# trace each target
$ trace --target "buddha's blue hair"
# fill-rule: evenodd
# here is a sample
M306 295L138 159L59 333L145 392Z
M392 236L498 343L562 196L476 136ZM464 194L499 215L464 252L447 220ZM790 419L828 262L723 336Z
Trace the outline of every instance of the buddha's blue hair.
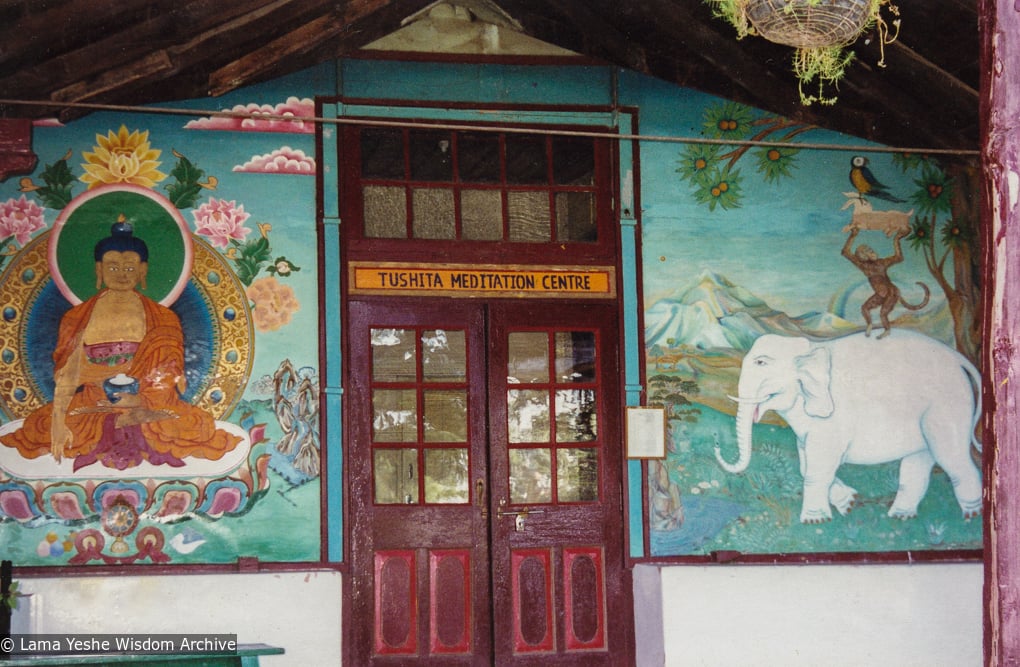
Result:
M95 262L101 262L104 254L109 251L126 252L134 252L138 254L142 262L148 262L148 248L144 241L139 238L134 237L132 224L125 222L116 222L111 227L111 235L96 242L94 252Z

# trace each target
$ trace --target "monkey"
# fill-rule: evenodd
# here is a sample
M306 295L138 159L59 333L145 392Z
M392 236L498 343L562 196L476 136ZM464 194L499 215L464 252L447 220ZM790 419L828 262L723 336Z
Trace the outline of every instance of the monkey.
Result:
M900 242L908 233L901 231L893 240L894 254L881 259L872 248L864 244L859 245L852 253L851 249L854 241L860 230L856 227L851 230L847 240L842 249L842 255L863 272L873 290L873 294L862 304L861 311L866 323L866 336L870 336L873 325L870 311L878 307L881 324L885 331L877 337L880 339L888 336L891 330L889 315L898 303L913 311L920 310L928 304L930 296L929 288L921 281L916 282L924 291L924 299L918 304L911 304L904 300L899 289L894 285L888 274L889 267L904 260Z

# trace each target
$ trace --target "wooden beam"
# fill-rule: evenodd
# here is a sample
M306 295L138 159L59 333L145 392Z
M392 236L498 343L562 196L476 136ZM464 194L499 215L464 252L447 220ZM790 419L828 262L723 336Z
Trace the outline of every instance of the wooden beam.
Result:
M150 81L164 79L177 70L165 50L158 50L127 66L105 72L94 78L84 81L78 81L70 85L52 92L51 99L55 101L80 102L100 98L113 91L146 83Z
M1020 191L1020 142L1017 138L1020 127L1020 18L1013 0L979 0L982 33L982 120L984 128L985 222L990 223L985 264L991 267L985 291L996 290L986 301L986 311L990 312L986 354L985 396L994 400L986 409L985 433L994 432L994 442L986 442L984 448L987 493L985 529L986 665L1020 665L1020 399L1020 307L1020 207L1017 202Z
M619 30L617 25L605 20L605 12L595 11L594 5L568 0L545 0L541 4L541 16L536 16L535 12L529 12L526 16L516 17L521 19L526 29L552 19L549 13L554 11L557 23L577 33L581 43L586 45L583 50L588 55L640 72L647 73L648 69L645 50L639 40L635 40ZM536 38L543 39L533 29L527 32ZM560 44L574 50L576 47Z
M312 22L276 39L212 72L208 79L208 95L217 96L234 89L266 78L270 73L279 72L286 63L295 61L306 62L310 60L321 61L337 57L361 47L379 37L400 27L400 19L421 9L430 0L414 0L398 3L387 0L351 0L344 4L339 15L332 14L319 17ZM308 58L310 53L318 53L318 57Z
M323 16L280 38L267 43L257 50L253 51L210 74L208 80L208 94L215 97L240 87L258 78L262 72L275 69L280 63L298 54L302 54L320 47L321 43L331 41L339 37L345 29L344 24L334 16Z
M60 4L28 3L38 5L41 11L33 12L14 22L0 26L0 71L7 75L15 68L29 65L84 46L90 41L95 41L96 36L119 31L120 26L133 25L149 15L163 12L175 4L172 0L71 0Z

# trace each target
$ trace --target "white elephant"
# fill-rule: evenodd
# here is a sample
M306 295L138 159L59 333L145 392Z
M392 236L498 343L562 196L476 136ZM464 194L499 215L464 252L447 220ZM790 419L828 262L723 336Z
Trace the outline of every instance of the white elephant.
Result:
M765 335L757 339L743 360L738 387L736 426L739 455L736 463L727 463L717 446L715 455L723 469L736 473L746 470L751 458L751 426L770 410L778 412L796 434L804 491L801 521L808 524L831 520L831 505L845 515L856 501L857 492L835 476L842 463L875 464L901 460L899 488L888 516L903 519L914 517L927 490L933 466L937 463L948 475L964 517L978 516L982 508L982 477L971 456L971 444L982 450L973 433L981 413L981 384L978 370L954 349L916 332L898 329L882 341L860 333L816 343L805 338Z

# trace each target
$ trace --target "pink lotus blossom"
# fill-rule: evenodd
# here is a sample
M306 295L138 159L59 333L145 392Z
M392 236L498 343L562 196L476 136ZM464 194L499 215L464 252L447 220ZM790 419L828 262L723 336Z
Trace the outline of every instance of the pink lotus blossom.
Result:
M193 212L196 228L196 233L207 238L214 247L226 248L230 239L242 241L252 230L242 225L251 215L244 211L243 205L237 205L234 200L226 201L210 197L209 201L203 204Z
M27 200L23 194L19 199L10 199L0 204L0 238L13 237L20 246L24 246L31 238L32 233L46 227L42 208L33 201Z

